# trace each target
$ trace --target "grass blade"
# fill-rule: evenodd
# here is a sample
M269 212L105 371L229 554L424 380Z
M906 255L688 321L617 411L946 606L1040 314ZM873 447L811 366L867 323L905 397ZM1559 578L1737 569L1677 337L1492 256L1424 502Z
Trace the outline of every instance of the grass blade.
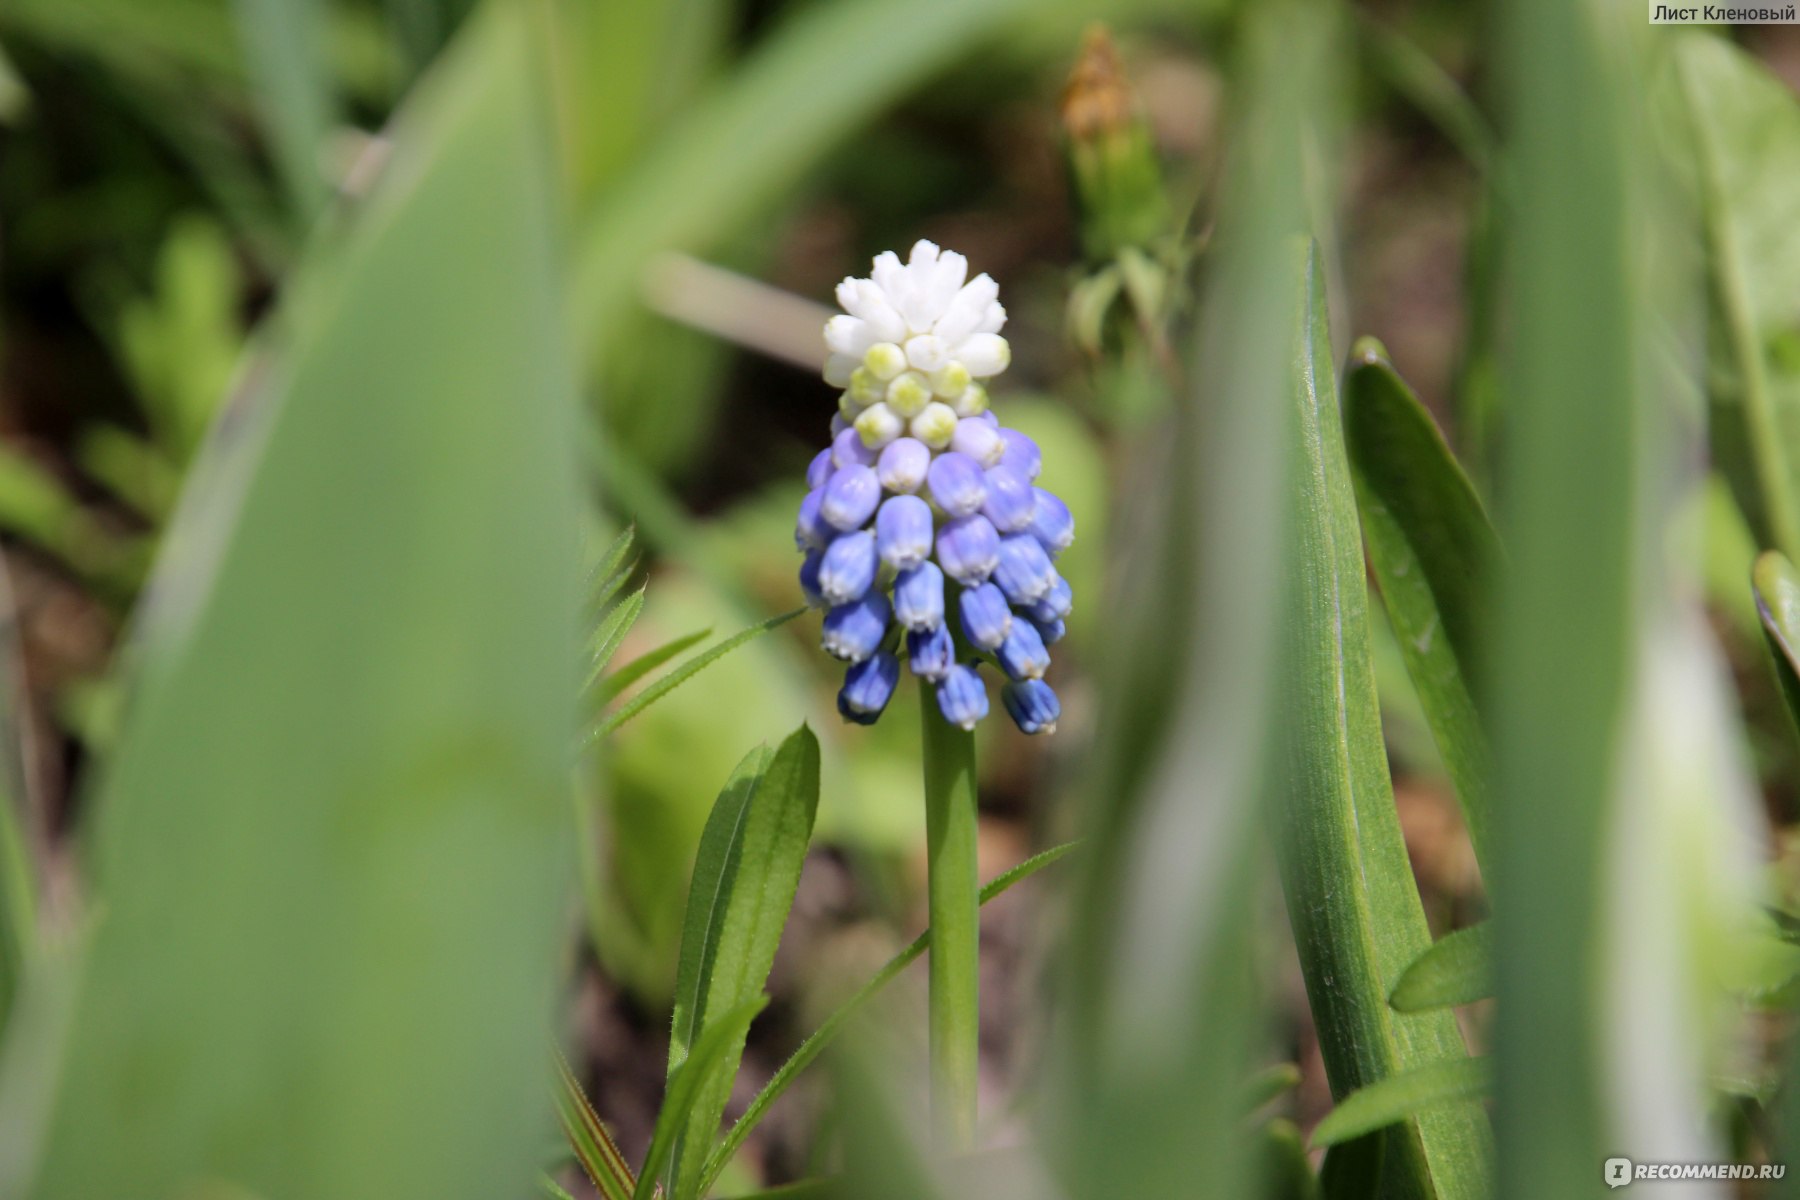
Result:
M1367 338L1354 348L1346 375L1343 408L1344 437L1370 565L1426 719L1452 778L1479 862L1490 866L1489 794L1492 757L1474 698L1483 641L1492 627L1488 594L1500 559L1499 545L1477 495L1428 413L1389 364L1380 345Z
M1363 553L1336 403L1321 264L1315 248L1304 260L1294 393L1298 502L1294 511L1287 654L1287 739L1282 756L1291 773L1280 822L1279 857L1296 941L1333 1095L1339 1097L1437 1061L1464 1059L1466 1052L1452 1013L1396 1014L1386 1001L1404 968L1431 945L1395 810L1371 667ZM1473 1104L1439 1108L1413 1116L1387 1140L1385 1176L1409 1195L1461 1198L1485 1194L1489 1135L1482 1109Z
M1451 932L1436 942L1406 968L1390 997L1391 1006L1402 1012L1417 1012L1435 1008L1467 1004L1493 995L1491 929L1486 923Z
M639 656L596 681L592 688L597 704L604 705L611 702L645 676L712 636L712 626L674 639Z
M603 612L621 590L635 566L635 561L627 561L636 541L636 525L629 525L616 536L589 577L589 608L596 614Z
M1800 573L1781 552L1770 550L1758 557L1753 568L1752 588L1773 670L1790 716L1800 729L1800 617Z
M757 637L805 613L806 608L800 608L767 620L742 631L689 660L668 674L661 677L615 711L599 720L586 738L586 744L590 745L615 730L716 661Z
M234 0L237 22L258 103L296 222L304 226L319 210L328 194L320 159L334 118L334 97L329 67L324 55L326 7L311 0Z
M661 1192L656 1180L673 1158L677 1141L689 1123L703 1088L711 1080L735 1047L741 1047L751 1022L767 1003L767 997L760 996L720 1016L709 1025L671 1076L654 1128L651 1142L631 1200L651 1200Z
M771 968L809 846L819 795L819 746L815 734L804 724L772 753L762 746L748 755L717 800L703 832L692 878L678 966L669 1066L672 1080L697 1041L704 1038L720 1012L734 1012L761 994ZM669 1193L677 1200L699 1196L704 1160L717 1133L743 1048L740 1041L724 1048L717 1070L696 1095L691 1116L672 1153Z
M587 685L591 686L605 670L635 623L644 606L647 585L644 585L606 612L601 618L593 636Z
M700 1186L701 1195L710 1190L735 1153L771 1107L803 1071L817 1059L861 1007L928 949L931 935L928 929L891 959L854 994L830 1014L774 1074L707 1159ZM1050 865L1075 848L1079 843L1066 843L1041 852L999 876L982 888L978 898L982 905Z
M636 1185L636 1180L617 1145L607 1131L560 1051L555 1055L558 1074L558 1115L569 1143L584 1171L606 1200L628 1200Z
M561 338L555 210L538 61L527 8L498 4L466 32L395 122L391 165L339 239L328 240L289 289L263 387L216 429L177 512L137 635L133 693L86 832L104 910L88 956L44 1164L33 1195L43 1200L176 1195L202 1180L235 1180L259 1195L489 1199L534 1178L546 1112L541 1036L557 991L567 862L568 719L576 676L568 641L580 595L568 548L577 545L576 392Z
M1314 1146L1333 1146L1414 1117L1431 1108L1484 1097L1492 1085L1491 1063L1477 1057L1438 1061L1376 1082L1347 1096L1315 1127L1311 1141Z

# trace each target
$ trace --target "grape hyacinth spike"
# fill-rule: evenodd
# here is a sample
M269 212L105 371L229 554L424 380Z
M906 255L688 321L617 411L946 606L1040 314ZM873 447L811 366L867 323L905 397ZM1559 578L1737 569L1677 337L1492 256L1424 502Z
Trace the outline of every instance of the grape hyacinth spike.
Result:
M794 539L806 558L798 575L808 603L826 610L822 642L826 652L849 663L837 707L848 722L873 724L890 701L904 658L913 674L935 684L938 710L953 725L972 729L990 710L980 663L998 667L1004 710L1025 733L1053 732L1061 707L1043 678L1074 598L1052 563L1074 540L1074 521L1062 499L1038 484L1046 463L1036 441L1005 424L991 407L990 384L1011 362L998 286L986 273L970 277L966 258L921 239L904 260L890 251L875 257L869 276L846 278L835 290L842 312L825 323L823 379L839 391L826 443L809 463Z

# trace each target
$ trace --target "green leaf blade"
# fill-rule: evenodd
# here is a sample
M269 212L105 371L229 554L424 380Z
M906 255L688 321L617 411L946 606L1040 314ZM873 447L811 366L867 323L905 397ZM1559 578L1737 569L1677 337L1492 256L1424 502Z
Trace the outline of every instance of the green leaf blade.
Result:
M1753 568L1752 587L1772 667L1791 718L1800 729L1800 591L1800 573L1781 552L1772 550L1758 556Z
M1311 1140L1314 1146L1336 1146L1442 1106L1479 1099L1488 1093L1492 1084L1491 1065L1485 1059L1467 1058L1436 1062L1384 1079L1346 1096L1315 1128Z
M614 731L715 662L753 639L798 617L808 610L801 608L766 620L750 627L689 660L657 680L613 712L597 721L587 738L587 743L592 744Z
M682 1130L690 1123L704 1089L728 1059L734 1058L733 1048L741 1046L753 1019L767 1003L767 997L759 995L710 1023L679 1067L672 1072L632 1200L651 1200L661 1192L656 1180L673 1158Z
M1451 776L1479 862L1487 868L1490 854L1489 790L1493 762L1475 700L1481 648L1492 627L1488 590L1501 557L1498 542L1477 494L1428 413L1396 373L1378 344L1366 339L1354 348L1345 380L1342 427L1368 555L1386 611L1429 726Z
M1493 993L1491 928L1485 923L1453 932L1440 939L1408 966L1390 995L1390 1005L1402 1012L1418 1012L1436 1008L1467 1004L1490 997Z

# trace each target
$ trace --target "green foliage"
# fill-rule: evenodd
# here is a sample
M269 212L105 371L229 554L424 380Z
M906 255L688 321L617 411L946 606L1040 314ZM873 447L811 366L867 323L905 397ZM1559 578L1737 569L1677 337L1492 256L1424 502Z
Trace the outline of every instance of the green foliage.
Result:
M1484 923L1447 934L1409 964L1394 987L1388 1000L1400 1012L1418 1012L1433 1008L1471 1003L1493 995L1491 926Z
M1334 1146L1412 1118L1435 1108L1483 1097L1491 1086L1491 1063L1477 1057L1437 1061L1402 1072L1360 1089L1346 1097L1315 1127L1311 1140L1314 1146Z
M1490 865L1489 800L1492 761L1476 700L1483 648L1492 631L1490 594L1501 559L1500 548L1478 497L1428 414L1387 362L1384 349L1368 338L1354 346L1344 382L1343 431L1370 566L1425 717L1454 784L1476 852L1485 867Z
M1790 715L1800 727L1800 651L1800 573L1780 551L1769 550L1757 557L1753 570L1752 588L1773 672Z
M1339 422L1320 261L1315 250L1305 260L1293 383L1297 503L1294 512L1286 652L1286 735L1279 752L1289 774L1281 808L1279 850L1290 915L1332 1092L1341 1100L1360 1089L1429 1065L1462 1059L1466 1052L1450 1013L1397 1014L1386 1001L1404 969L1430 942L1395 811L1371 670L1362 548ZM1470 1196L1481 1193L1490 1136L1480 1107L1464 1104L1417 1112L1387 1138L1384 1177L1405 1195Z
M672 1072L632 1200L650 1200L661 1191L658 1179L674 1159L679 1142L703 1102L703 1095L720 1072L740 1051L750 1023L767 1003L767 996L759 995L729 1011L718 1014L695 1042L681 1063Z
M720 795L702 836L692 878L677 975L669 1065L671 1082L720 1017L761 994L791 906L810 840L819 797L819 745L811 730L804 725L772 752L762 746L748 755ZM701 1171L726 1106L742 1049L741 1040L722 1049L717 1072L702 1085L671 1157L667 1192L676 1200L688 1200L701 1194Z
M535 91L540 72L522 10L504 7L479 24L421 87L396 127L395 165L347 231L288 291L270 367L255 395L215 437L157 568L158 603L143 615L126 723L94 804L90 866L103 899L70 1024L66 1058L36 1197L171 1196L209 1178L284 1197L504 1195L529 1178L544 1125L542 1023L554 993L568 848L566 805L577 488L570 454L577 407L560 341L547 141Z

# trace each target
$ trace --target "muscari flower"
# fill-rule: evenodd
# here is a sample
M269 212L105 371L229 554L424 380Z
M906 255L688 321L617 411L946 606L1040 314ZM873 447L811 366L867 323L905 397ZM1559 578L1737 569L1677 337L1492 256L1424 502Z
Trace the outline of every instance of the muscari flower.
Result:
M845 279L836 290L843 313L826 323L824 379L841 391L828 445L811 460L795 540L805 557L799 579L809 604L825 608L823 649L848 663L838 711L854 723L873 724L897 687L902 653L912 674L934 683L940 713L954 725L971 729L990 711L979 663L999 666L1004 708L1024 733L1053 732L1061 707L1043 677L1074 601L1054 562L1074 538L1067 505L1037 483L1044 463L1034 440L1000 424L983 381L1002 373L1010 361L997 285L985 273L970 279L964 257L920 240L904 264L891 251L876 257L870 277Z

